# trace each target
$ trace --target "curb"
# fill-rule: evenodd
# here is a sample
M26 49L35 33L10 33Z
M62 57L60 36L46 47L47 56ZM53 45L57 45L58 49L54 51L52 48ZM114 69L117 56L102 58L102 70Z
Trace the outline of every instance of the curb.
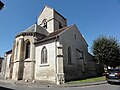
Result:
M68 87L78 87L91 86L96 85L107 84L107 81L103 81L99 82L90 83L78 84L73 84L61 85L59 86Z
M34 87L47 88L51 88L51 87L56 88L60 87L58 88L71 87L78 87L91 86L96 85L107 84L107 81L95 82L91 83L87 83L75 84L67 84L67 83L59 85L51 84L41 84L37 83L25 82L21 83L16 81L8 80L0 80L0 82L8 84L6 83L10 84L15 85L22 85L20 86L24 85L22 86Z

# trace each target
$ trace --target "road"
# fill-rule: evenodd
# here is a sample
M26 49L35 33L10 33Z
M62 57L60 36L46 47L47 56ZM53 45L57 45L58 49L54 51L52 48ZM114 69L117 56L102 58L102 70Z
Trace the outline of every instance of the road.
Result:
M0 83L0 90L120 90L120 85L111 85L107 84L97 85L90 86L76 87L41 87L37 86L39 87L33 86L34 87L29 86L19 85L12 84Z

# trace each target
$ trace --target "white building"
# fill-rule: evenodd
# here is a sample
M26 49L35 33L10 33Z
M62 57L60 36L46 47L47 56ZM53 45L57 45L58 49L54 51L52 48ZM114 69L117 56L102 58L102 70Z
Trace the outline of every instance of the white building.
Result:
M12 53L6 56L11 56L11 59L7 59L7 67L6 78L10 78L14 80L30 79L35 80L45 80L55 82L58 84L64 83L65 81L75 79L79 79L91 76L95 76L95 64L92 57L88 51L88 46L85 40L76 25L67 26L67 20L55 10L47 6L45 6L38 17L37 22L37 24L35 24L30 27L24 31L16 35L13 46Z

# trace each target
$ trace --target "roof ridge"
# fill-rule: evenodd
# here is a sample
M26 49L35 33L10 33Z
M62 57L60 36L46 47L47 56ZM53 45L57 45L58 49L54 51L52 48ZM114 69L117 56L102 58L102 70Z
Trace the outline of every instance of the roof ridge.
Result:
M70 25L72 26L67 26L60 29L57 29L57 30L53 32L48 34L48 36L46 36L46 37L42 39L37 41L36 44L41 42L46 41L51 39L55 39L56 37L57 36L58 36L63 32L67 30L74 25Z
M57 29L53 32L51 33L53 33L64 30L67 28L71 27L72 26L67 26L60 29ZM48 35L51 34L50 32Z

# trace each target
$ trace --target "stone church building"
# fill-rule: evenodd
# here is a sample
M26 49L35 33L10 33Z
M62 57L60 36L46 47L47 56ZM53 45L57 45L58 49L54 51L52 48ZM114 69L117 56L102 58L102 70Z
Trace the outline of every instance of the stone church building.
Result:
M76 25L73 25L67 26L67 19L65 18L55 10L54 9L47 6L44 6L44 7L37 19L37 23L31 26L25 30L17 34L15 38L12 50L6 52L5 57L7 61L6 64L6 70L5 77L6 79L21 80L38 80L56 82L57 84L61 84L65 82L66 81L71 80L84 78L92 76L95 76L95 63L93 62L93 58L89 52L88 51L88 45Z

